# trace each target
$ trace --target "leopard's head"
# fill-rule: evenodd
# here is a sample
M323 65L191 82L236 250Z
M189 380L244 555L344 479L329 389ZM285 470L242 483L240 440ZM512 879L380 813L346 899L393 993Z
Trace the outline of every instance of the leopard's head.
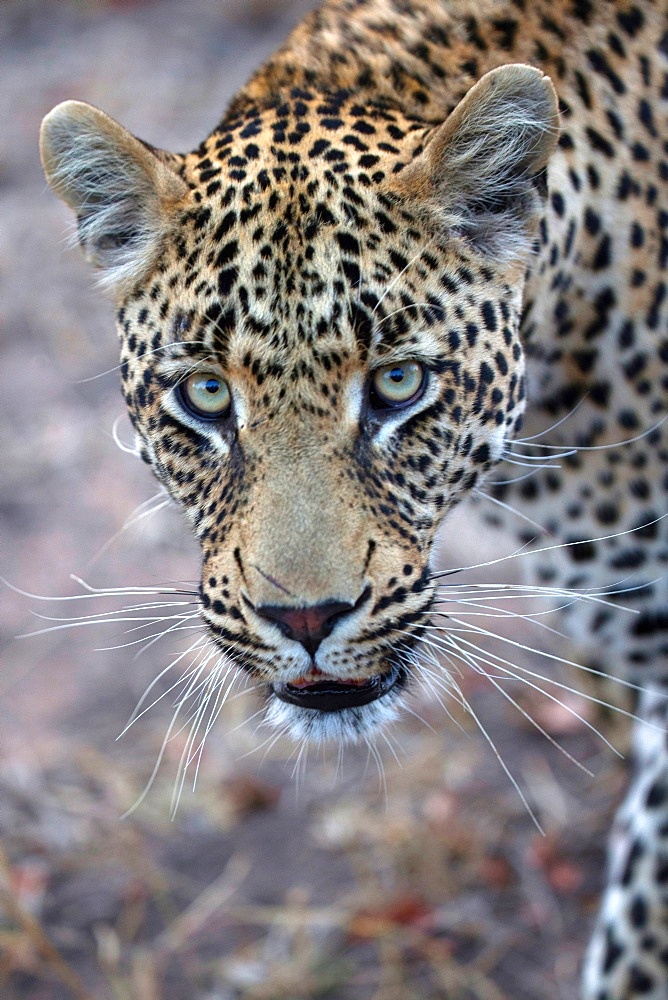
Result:
M202 546L201 613L215 646L266 690L269 717L298 737L350 739L393 715L429 620L434 589L429 559L438 524L500 457L521 419L524 398L523 359L518 333L524 278L545 186L546 165L556 140L557 110L550 80L528 66L506 66L485 75L440 126L406 118L396 107L359 105L349 92L324 95L297 90L259 105L243 100L196 152L182 156L155 150L90 105L67 101L46 116L42 133L42 156L49 184L77 212L79 240L117 299L124 391L142 455L186 514Z

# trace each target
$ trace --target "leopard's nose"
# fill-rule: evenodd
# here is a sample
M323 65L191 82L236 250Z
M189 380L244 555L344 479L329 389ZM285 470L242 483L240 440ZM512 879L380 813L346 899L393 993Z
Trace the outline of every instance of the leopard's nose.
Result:
M337 623L358 606L349 602L331 601L315 605L301 608L278 605L267 605L254 608L258 615L277 625L284 635L300 643L313 658L317 649L324 638L329 635Z

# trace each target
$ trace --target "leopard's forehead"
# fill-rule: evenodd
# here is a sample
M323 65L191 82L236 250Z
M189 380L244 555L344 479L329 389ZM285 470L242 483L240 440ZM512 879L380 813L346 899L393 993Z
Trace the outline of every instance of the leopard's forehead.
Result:
M247 185L257 179L262 190L288 184L298 185L322 176L326 188L337 190L349 183L351 173L367 186L380 183L388 175L401 169L401 163L414 154L426 135L425 121L412 119L401 112L379 103L358 104L348 91L342 91L325 98L296 88L287 100L266 103L261 107L238 102L230 114L188 158L187 175L207 198L228 191L228 186L239 186L244 196L250 193Z
M341 100L325 104L296 97L292 101L227 122L185 161L185 176L192 188L193 207L182 216L174 261L164 281L173 282L183 304L215 319L216 349L233 357L249 337L295 359L316 342L348 340L366 352L375 338L389 348L410 324L386 319L399 302L408 310L424 300L419 275L438 266L418 219L393 193L386 179L404 162L407 128L396 125L396 116L378 109L374 120L353 105L343 109ZM374 337L380 322L384 328L382 338ZM420 147L418 137L410 141L410 148ZM435 300L427 309L443 308Z
M133 313L152 325L158 312L160 328L171 342L213 351L223 367L240 365L250 352L271 356L272 364L295 370L317 352L349 353L370 365L410 354L430 360L443 353L443 334L449 335L450 347L462 331L475 328L485 329L494 307L484 290L494 285L494 273L467 259L458 240L449 244L440 226L395 192L392 180L422 147L426 128L382 107L360 108L349 95L335 95L326 102L303 91L294 91L291 100L261 110L247 109L225 122L184 162L183 175L191 189L191 206L180 216L177 234L168 247L155 280L135 295ZM496 297L510 301L511 291L496 288Z

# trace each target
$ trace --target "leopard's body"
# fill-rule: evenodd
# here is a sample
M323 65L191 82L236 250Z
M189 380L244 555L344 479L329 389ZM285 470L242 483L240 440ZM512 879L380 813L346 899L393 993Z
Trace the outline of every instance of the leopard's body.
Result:
M599 602L570 602L565 612L586 665L643 687L637 711L654 725L637 727L637 774L614 829L610 880L583 977L586 1000L668 999L668 520L668 424L664 423L668 391L668 10L659 0L330 0L305 21L237 96L216 130L192 154L167 154L147 146L89 105L67 102L45 119L41 149L50 184L77 211L81 244L117 296L124 390L143 456L187 515L202 546L201 610L214 643L244 671L267 686L268 715L297 737L346 739L370 733L395 713L429 627L435 583L429 562L434 536L445 515L505 456L526 409L523 434L572 453L519 481L496 487L495 497L543 525L551 544L521 521L520 544L545 549L528 563L540 585L622 594L638 613L626 616ZM517 521L497 505L497 517L517 532Z

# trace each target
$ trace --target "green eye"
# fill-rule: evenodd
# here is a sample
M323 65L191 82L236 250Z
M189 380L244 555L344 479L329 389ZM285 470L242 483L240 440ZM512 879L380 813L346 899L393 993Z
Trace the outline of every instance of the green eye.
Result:
M406 361L385 366L376 370L372 375L371 392L371 401L375 408L396 408L408 404L420 396L426 383L425 372L423 365L416 361Z
M198 373L190 376L178 385L179 392L183 403L187 410L197 417L211 420L223 417L228 414L231 404L231 397L228 385L224 380L210 373Z

